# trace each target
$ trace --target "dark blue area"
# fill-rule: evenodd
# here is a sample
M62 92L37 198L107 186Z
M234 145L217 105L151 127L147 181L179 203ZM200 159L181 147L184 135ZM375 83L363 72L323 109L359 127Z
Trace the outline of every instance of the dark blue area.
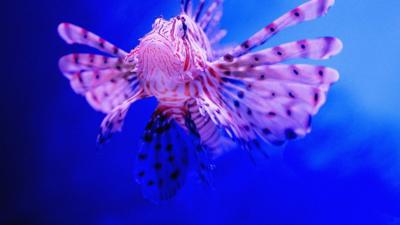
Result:
M123 133L116 135L109 144L100 149L96 149L96 137L103 115L92 110L83 98L75 95L57 67L59 57L72 52L86 52L91 50L78 46L68 46L57 36L56 27L61 22L71 22L85 27L126 50L135 47L139 38L149 31L154 18L161 14L167 18L175 15L179 10L178 0L114 1L57 1L53 0L31 1L10 1L3 4L2 51L1 123L0 168L1 177L0 224L31 225L64 225L197 224L216 224L319 225L400 225L400 116L398 110L400 79L398 71L400 46L400 2L396 0L379 1L339 0L327 17L286 30L265 45L270 46L284 42L327 35L340 37L345 44L344 53L322 64L337 68L341 73L341 80L332 89L327 103L313 121L313 132L304 139L292 142L281 148L267 147L271 159L258 158L255 166L245 152L233 151L217 160L214 175L214 189L206 188L198 182L194 176L190 176L185 186L175 199L156 206L143 199L139 188L133 180L133 156L138 147L140 136L156 105L154 100L140 101L130 110ZM303 2L299 0L230 0L225 2L225 16L221 25L230 31L224 44L240 43L251 34L281 14Z

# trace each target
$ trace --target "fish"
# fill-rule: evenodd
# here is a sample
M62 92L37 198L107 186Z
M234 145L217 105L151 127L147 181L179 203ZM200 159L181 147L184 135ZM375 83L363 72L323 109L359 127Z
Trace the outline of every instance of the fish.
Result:
M196 5L190 0L180 0L180 14L168 20L158 17L153 24L151 31L142 37L139 44L129 52L123 50L90 31L70 23L61 23L58 27L58 33L66 43L85 45L98 50L99 54L74 53L61 57L59 64L60 70L69 81L74 92L85 97L90 106L106 115L101 124L98 139L99 145L107 142L114 133L121 131L129 109L137 101L151 97L157 99L158 105L145 128L141 145L136 153L134 177L141 187L144 197L155 202L170 199L182 188L189 173L194 172L203 182L211 185L212 179L213 161L221 155L237 147L252 153L263 147L263 143L280 146L291 140L302 138L311 131L312 118L326 101L327 94L330 88L339 78L338 71L327 66L306 64L294 64L286 61L298 59L325 60L341 52L343 45L340 39L330 36L311 39L299 40L260 50L253 50L265 43L284 29L324 16L334 4L334 0L310 0L283 15L254 34L237 46L225 48L217 47L228 32L219 27L223 12L223 0L213 0L208 3L204 0L199 0Z

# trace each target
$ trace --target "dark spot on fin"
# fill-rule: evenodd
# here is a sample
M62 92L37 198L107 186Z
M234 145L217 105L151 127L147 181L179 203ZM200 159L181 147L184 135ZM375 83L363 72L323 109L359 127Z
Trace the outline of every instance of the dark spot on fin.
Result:
M238 97L242 99L244 96L244 92L243 91L239 91L238 93Z
M138 158L141 160L143 160L147 159L148 155L147 157L147 154L143 153L139 153L141 154L138 154Z
M152 141L152 134L151 133L147 133L145 134L143 140L144 138L144 141L148 143Z
M157 151L161 150L162 146L161 143L157 143L154 148L155 148L156 152Z
M139 177L144 177L145 173L144 171L140 171L138 174Z
M312 115L310 115L308 116L307 125L309 127L311 127L312 123Z
M163 165L159 162L157 162L154 164L154 168L157 170L161 170L162 166Z
M270 129L266 128L265 128L262 130L264 134L269 135L267 134L271 134L271 133Z
M316 93L314 95L314 100L315 104L317 104L319 100L319 95L320 94Z
M241 44L242 48L248 49L250 46L248 41L245 41L245 42Z
M179 177L180 173L178 169L176 170L170 174L170 178L173 180L175 180Z
M153 186L154 185L154 181L150 180L147 182L148 187L149 186Z
M293 129L289 128L288 127L285 131L285 135L288 140L292 140L297 138L298 136Z
M252 111L249 107L247 110L247 113L250 117L252 115Z
M233 57L231 54L228 54L224 55L224 60L227 62L232 62L234 58Z
M116 56L119 52L119 49L115 47L114 46L113 52Z
M171 152L173 148L173 145L171 144L167 144L166 149L166 151Z

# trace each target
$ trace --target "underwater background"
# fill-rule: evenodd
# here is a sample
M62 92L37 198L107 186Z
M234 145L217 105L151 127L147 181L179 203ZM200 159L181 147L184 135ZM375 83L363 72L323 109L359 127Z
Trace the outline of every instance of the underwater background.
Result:
M91 109L84 98L74 94L67 81L58 70L58 58L72 52L91 52L87 47L65 45L55 30L60 22L70 22L85 27L126 50L134 48L138 43L138 39L150 30L155 17L162 15L167 18L177 15L179 8L179 0L115 0L111 1L81 0L60 1L56 0L23 1L15 0L3 4L1 60L2 64L1 80L0 221L1 225L121 225L145 224L152 225L166 224L181 225L250 225L254 224L277 225L400 225L400 63L400 1L338 0L327 16L315 21L304 23L281 32L263 47L268 47L294 40L324 36L337 36L345 43L341 54L327 61L317 62L338 69L342 78L330 91L327 103L313 121L313 131L306 138L288 143L283 148L267 147L270 159L258 158L254 164L245 151L232 151L217 160L214 175L214 188L208 188L198 182L195 176L189 177L183 189L170 201L155 205L144 199L132 175L134 154L138 147L144 127L156 105L156 100L145 100L134 104L129 113L122 133L115 135L111 141L102 148L96 148L96 137L103 115ZM300 0L227 0L224 4L224 15L221 26L230 32L222 42L227 45L239 43L279 16L306 1Z

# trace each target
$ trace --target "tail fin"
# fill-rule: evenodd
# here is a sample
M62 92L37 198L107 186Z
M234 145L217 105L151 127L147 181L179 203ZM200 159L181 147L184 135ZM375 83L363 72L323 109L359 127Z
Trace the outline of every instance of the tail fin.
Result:
M160 106L153 115L146 128L143 138L143 143L136 157L135 170L135 174L137 182L142 185L142 190L145 197L155 202L172 198L182 186L190 169L195 169L203 180L208 181L208 174L210 167L206 151L203 145L200 144L196 130L190 117L185 117L186 125L188 132L189 138L183 134L181 130L169 114L168 109ZM191 148L191 144L195 144L195 148Z

